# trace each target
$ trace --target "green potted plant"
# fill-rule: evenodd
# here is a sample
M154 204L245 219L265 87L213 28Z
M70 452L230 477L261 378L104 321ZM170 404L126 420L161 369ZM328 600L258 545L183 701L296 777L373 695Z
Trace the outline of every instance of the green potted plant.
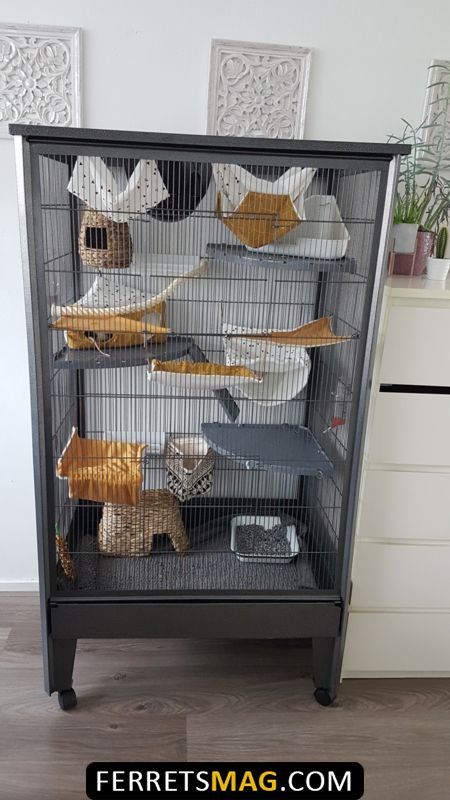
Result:
M448 219L450 192L450 149L448 143L450 139L449 122L450 98L450 75L444 75L442 80L433 85L439 86L442 90L439 97L439 110L432 114L430 120L422 123L416 128L404 119L404 127L401 137L390 136L388 140L411 145L411 152L401 160L399 179L395 200L392 245L394 256L394 272L402 274L420 274L424 271L427 259L433 252L436 229Z
M445 281L447 277L450 267L450 258L447 253L448 247L448 227L442 227L437 235L435 247L435 257L429 256L427 262L427 276L430 280L439 281Z
M414 253L417 234L420 222L421 210L421 195L422 191L419 187L417 181L418 172L417 155L417 131L405 120L405 127L401 137L390 136L388 140L411 145L411 152L401 160L397 189L395 199L393 223L393 252L398 253Z

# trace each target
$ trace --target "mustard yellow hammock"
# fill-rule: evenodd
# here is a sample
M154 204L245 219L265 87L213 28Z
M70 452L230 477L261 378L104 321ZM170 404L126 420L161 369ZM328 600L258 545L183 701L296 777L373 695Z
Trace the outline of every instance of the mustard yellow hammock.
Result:
M57 476L68 480L70 498L117 504L136 505L140 500L142 481L142 455L146 445L129 444L118 441L109 441L79 438L76 428L73 428L72 434L57 464Z
M50 327L57 330L64 330L67 343L70 349L90 349L99 345L103 348L127 347L145 344L146 339L151 339L156 342L164 341L170 330L164 325L165 315L165 302L146 297L127 286L112 283L106 276L98 276L87 294L75 304L55 308L54 312L57 316Z
M217 363L182 361L183 360L162 362L154 358L151 362L147 375L148 380L164 385L170 388L174 388L204 391L220 389L245 383L262 383L262 375L244 366L230 366Z
M285 331L269 331L261 333L239 333L239 338L243 338L257 340L267 340L276 344L298 346L306 348L323 347L338 344L352 339L352 336L338 336L333 333L331 326L332 316L326 316L294 329Z
M275 242L297 228L304 217L304 195L315 174L315 169L292 167L275 180L268 180L256 177L241 165L225 164L213 164L213 170L217 192L216 214L238 239L248 247L257 249Z
M253 192L249 191L235 211L227 215L222 214L222 202L220 192L217 196L216 212L219 218L239 240L249 247L258 248L271 243L284 236L301 222L297 212L289 195L279 195Z
M101 340L102 347L125 347L134 345L143 344L145 337L161 341L170 332L168 328L148 322L143 319L145 312L136 312L127 316L113 313L100 315L90 312L66 311L52 324L52 328L67 331L67 342L72 349L90 349L93 345L94 334L103 334L107 335ZM161 304L157 307L153 307L151 312L164 314Z

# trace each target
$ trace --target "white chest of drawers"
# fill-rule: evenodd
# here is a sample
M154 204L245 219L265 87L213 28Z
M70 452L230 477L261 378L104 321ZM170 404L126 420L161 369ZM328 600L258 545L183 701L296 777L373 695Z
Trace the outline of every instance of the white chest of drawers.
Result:
M352 575L353 588L342 677L450 675L450 279L445 286L422 278L391 277L386 285L371 396Z

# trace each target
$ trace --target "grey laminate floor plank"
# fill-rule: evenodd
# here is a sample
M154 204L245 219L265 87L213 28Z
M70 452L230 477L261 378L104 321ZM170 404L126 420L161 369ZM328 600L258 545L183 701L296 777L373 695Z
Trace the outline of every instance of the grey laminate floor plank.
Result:
M363 711L347 711L342 705L339 710L314 708L304 713L283 712L262 712L244 715L222 714L220 720L214 722L210 717L188 716L187 739L189 760L250 761L358 761L364 765L366 786L365 800L444 800L448 795L450 736L449 718L430 712L395 717L387 710L374 716Z
M362 760L366 767L388 764L411 768L416 766L419 754L424 765L437 768L442 765L450 752L450 728L447 719L441 718L436 721L435 715L428 713L412 724L411 718L398 716L393 719L388 711L375 717L363 716L358 712L347 712L337 713L331 709L318 709L309 713L285 712L255 712L239 717L229 712L221 714L220 725L210 717L198 716L189 718L187 728L189 760L216 759L223 761L297 760L316 760L319 756L323 760Z
M74 683L80 702L75 713L62 714L54 697L49 698L43 693L37 597L30 595L0 596L0 783L2 800L78 800L84 798L84 769L91 760L288 760L360 760L366 768L366 800L444 800L450 780L450 680L355 680L343 682L335 708L319 708L312 696L310 648L297 642L248 642L171 640L107 641L80 641L77 651Z

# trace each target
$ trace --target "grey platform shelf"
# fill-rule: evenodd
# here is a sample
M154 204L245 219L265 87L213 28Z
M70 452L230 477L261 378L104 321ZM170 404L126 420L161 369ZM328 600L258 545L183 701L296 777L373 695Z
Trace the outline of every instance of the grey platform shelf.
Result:
M249 469L257 469L301 475L330 475L333 470L333 465L309 429L305 427L286 424L278 425L203 423L201 429L208 444L219 454L244 464Z
M190 350L194 343L191 337L168 336L164 343L145 346L136 346L124 348L112 348L108 351L108 355L104 355L95 349L85 350L78 350L65 347L56 354L54 358L55 367L74 369L108 369L132 367L145 365L149 359L156 358L163 361L179 359L189 354Z
M55 367L78 370L93 369L108 369L127 368L146 365L150 359L156 358L162 361L174 360L189 356L196 362L207 362L206 356L192 337L174 336L168 336L165 342L158 344L149 343L147 347L139 346L124 348L111 348L106 356L95 349L85 350L78 350L65 347L54 356L54 363ZM214 394L224 411L228 419L233 423L241 413L239 407L227 389L214 390Z
M352 274L357 273L357 262L355 258L326 259L306 257L304 258L286 254L268 253L250 250L243 245L237 245L218 243L209 243L206 247L206 255L210 258L240 264L244 263L282 269L300 270L311 271L309 270L340 272Z

